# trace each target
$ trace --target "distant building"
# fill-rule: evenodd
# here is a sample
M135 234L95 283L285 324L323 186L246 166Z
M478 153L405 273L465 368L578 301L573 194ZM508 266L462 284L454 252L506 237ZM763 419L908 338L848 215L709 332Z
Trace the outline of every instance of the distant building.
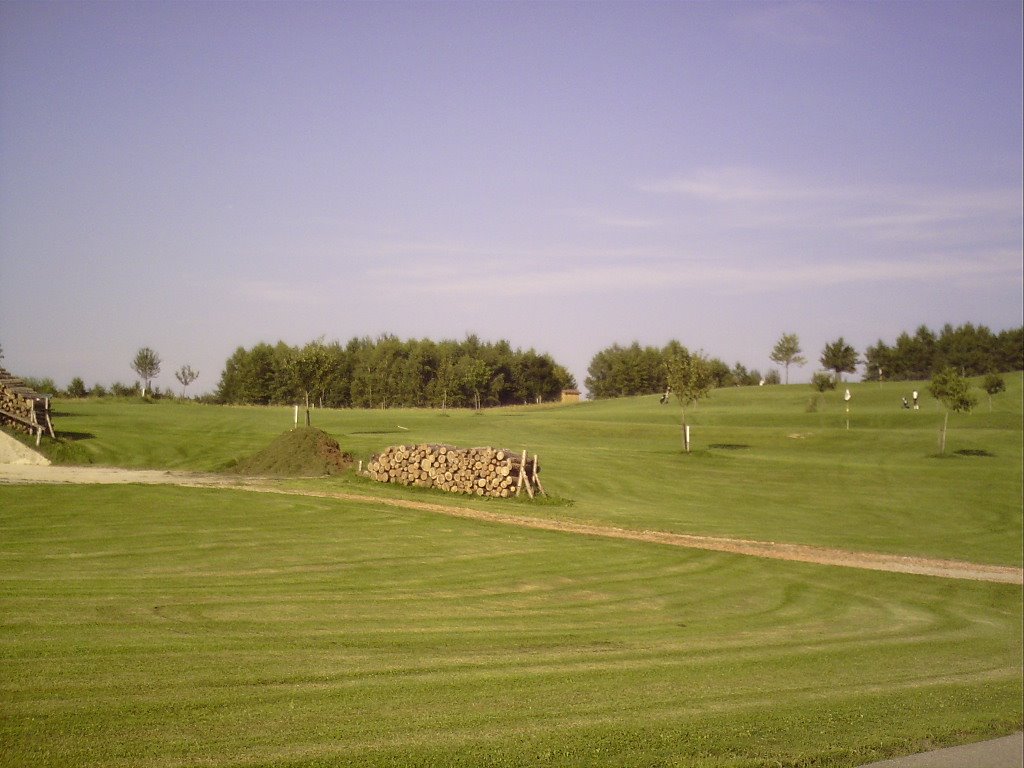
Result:
M561 403L576 403L580 402L580 391L577 389L563 389L561 393Z

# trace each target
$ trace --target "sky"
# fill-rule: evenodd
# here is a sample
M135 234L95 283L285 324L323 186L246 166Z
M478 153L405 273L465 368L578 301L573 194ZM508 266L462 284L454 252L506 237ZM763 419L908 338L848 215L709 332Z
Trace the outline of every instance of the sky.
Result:
M662 346L672 338L725 362L768 371L771 349L783 333L797 333L808 365L790 370L790 381L809 381L825 344L841 336L858 350L919 327L972 322L997 331L1021 326L1024 301L1022 9L1020 2L300 2L5 2L0 8L0 364L18 375L97 383L135 382L130 364L140 346L153 347L164 361L157 385L177 389L173 372L186 363L201 373L191 392L214 392L228 356L239 346L374 337L461 339L468 334L550 354L583 384L592 357L613 343Z

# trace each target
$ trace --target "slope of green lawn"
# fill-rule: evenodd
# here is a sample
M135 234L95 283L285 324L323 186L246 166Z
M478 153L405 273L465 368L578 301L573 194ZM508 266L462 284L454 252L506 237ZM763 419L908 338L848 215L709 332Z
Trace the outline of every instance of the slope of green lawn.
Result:
M190 488L134 486L0 486L0 766L604 766L853 766L899 753L1011 732L1021 727L1021 587L807 565L513 528L363 503ZM576 507L547 510L611 515L575 481ZM674 458L681 472L698 472L716 461Z
M678 405L659 405L657 397L633 398L560 407L520 407L473 412L396 409L384 411L346 410L314 411L314 424L330 433L358 459L398 443L443 442L462 446L489 445L527 450L540 455L546 489L572 506L515 505L516 512L632 528L728 536L1016 565L1022 565L1022 435L1021 374L1007 375L1007 391L968 414L952 414L945 456L937 456L942 410L926 393L926 383L850 384L849 415L840 390L818 397L807 385L717 390L689 413L695 449L689 456L681 451ZM59 403L58 428L75 436L69 452L82 459L115 466L217 470L255 452L292 425L291 408L222 407L160 402L68 401ZM922 393L920 411L902 410L899 400L915 387ZM415 496L415 492L373 484L372 492ZM350 476L316 483L361 485L361 479ZM448 503L480 503L443 494Z

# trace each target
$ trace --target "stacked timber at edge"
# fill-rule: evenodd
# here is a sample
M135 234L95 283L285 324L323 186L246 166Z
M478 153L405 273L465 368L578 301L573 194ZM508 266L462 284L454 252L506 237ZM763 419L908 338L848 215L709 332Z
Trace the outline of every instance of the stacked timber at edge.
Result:
M518 495L524 487L532 498L535 490L544 493L538 477L539 465L536 456L529 458L524 450L521 454L509 450L486 447L481 448L461 449L446 445L421 444L410 446L403 445L390 447L371 458L366 474L374 480L412 486L434 488L453 493L505 498Z
M27 386L24 381L14 376L4 369L0 367L0 423L17 430L36 435L37 446L44 431L51 437L55 436L50 417L50 402L48 397L37 393Z

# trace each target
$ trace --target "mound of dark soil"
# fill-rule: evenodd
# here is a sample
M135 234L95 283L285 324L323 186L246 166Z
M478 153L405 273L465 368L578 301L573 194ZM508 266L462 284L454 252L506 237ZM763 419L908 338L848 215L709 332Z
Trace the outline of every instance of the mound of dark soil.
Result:
M352 456L341 449L337 441L324 431L310 427L302 427L285 432L261 451L237 463L229 471L239 474L263 476L309 477L337 474L348 468L353 462Z

